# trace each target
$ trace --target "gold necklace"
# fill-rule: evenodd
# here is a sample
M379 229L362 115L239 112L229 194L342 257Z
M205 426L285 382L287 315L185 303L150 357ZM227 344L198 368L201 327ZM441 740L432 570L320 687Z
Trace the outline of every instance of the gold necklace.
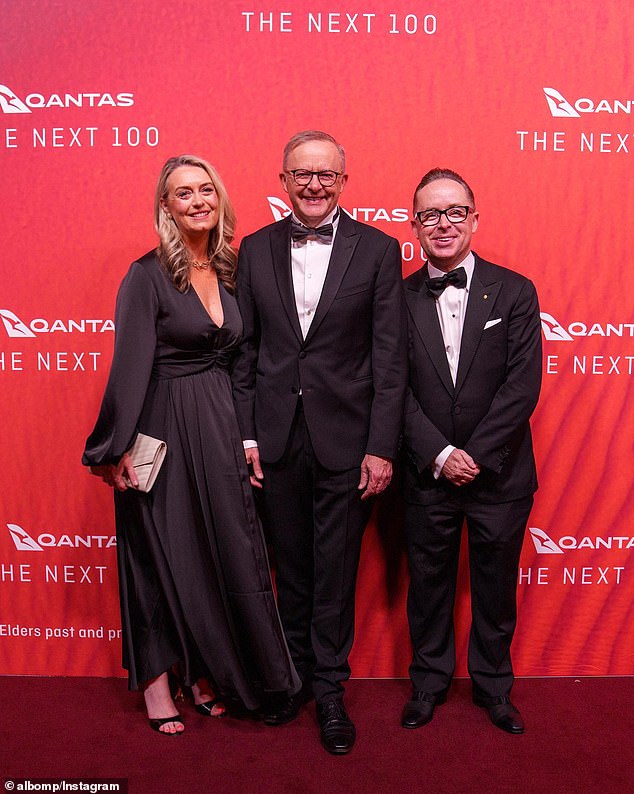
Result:
M208 259L202 262L198 262L197 260L192 260L191 264L193 268L200 271L205 270L212 267L212 261Z

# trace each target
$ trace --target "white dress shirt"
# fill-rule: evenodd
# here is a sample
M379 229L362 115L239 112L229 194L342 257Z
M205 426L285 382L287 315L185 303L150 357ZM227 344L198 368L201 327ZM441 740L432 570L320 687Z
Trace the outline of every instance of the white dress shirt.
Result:
M291 241L291 260L292 276L296 307L302 334L305 339L312 322L323 288L328 269L332 248L337 231L339 216L336 209L320 222L320 226L329 223L333 223L333 237L328 240L320 240L308 238L301 241ZM293 214L293 220L299 223Z
M470 251L463 261L456 266L465 268L467 279L466 287L461 289L451 285L447 286L441 295L435 299L437 312L452 380L455 386L459 361L462 335L466 310L475 261L473 255ZM455 447L449 444L435 459L433 469L434 478L439 479L443 467L447 459ZM428 262L428 272L430 278L442 277L445 273Z

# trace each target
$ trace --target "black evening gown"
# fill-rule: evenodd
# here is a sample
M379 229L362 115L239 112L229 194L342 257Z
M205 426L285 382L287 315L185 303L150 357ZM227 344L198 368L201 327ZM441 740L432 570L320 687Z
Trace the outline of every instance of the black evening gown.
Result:
M219 695L239 698L248 709L258 708L262 692L295 692L301 687L286 646L272 589L266 549L255 507L232 397L228 366L243 331L236 299L220 285L224 322L221 328L214 324L193 288L182 294L175 288L152 252L133 263L119 290L115 318L116 327L113 363L97 423L87 442L82 463L93 466L118 462L139 431L168 442L166 459L150 494L130 490L114 493L123 642L123 665L128 671L131 690L181 661L188 685L206 675Z

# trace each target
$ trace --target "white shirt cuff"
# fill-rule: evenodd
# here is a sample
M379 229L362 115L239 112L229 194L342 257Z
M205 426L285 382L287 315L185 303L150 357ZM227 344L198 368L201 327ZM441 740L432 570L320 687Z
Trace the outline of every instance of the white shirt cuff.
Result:
M444 465L449 455L457 448L451 445L447 445L435 459L432 471L435 479L439 479Z

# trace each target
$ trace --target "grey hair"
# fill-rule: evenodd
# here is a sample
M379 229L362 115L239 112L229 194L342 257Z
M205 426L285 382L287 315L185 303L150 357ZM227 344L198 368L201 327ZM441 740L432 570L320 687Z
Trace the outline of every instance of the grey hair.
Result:
M338 150L341 161L341 170L345 173L345 161L346 157L344 148L334 137L327 133L317 130L304 130L293 135L287 143L284 149L283 156L283 170L286 170L289 156L294 149L303 144L312 141L325 141L334 144Z

